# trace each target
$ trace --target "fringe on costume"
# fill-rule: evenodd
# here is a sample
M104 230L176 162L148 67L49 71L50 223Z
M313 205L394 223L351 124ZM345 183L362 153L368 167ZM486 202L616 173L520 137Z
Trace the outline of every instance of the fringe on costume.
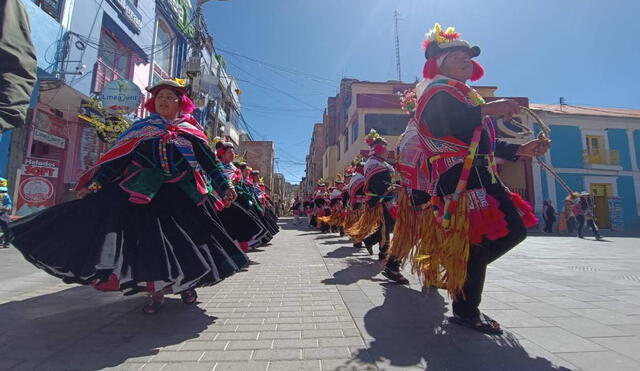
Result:
M422 224L422 219L426 216L422 215L429 212L429 210L423 209L416 209L413 205L411 198L410 191L403 189L398 193L398 203L396 220L389 252L389 256L397 258L402 266L409 260L413 260L414 257L412 251L415 252L415 248L424 235L424 231L419 230Z
M356 243L360 243L366 238L375 233L381 225L384 226L384 211L382 203L378 203L374 208L367 208L353 225L346 230L346 232L352 239ZM385 232L383 229L382 234L382 240L380 243L382 247L385 241Z
M511 200L526 228L532 227L538 224L539 220L534 213L532 208L530 204L522 198L519 194L511 192L510 193Z
M329 224L329 222L332 217L333 216L325 216L321 217L318 217L317 219L317 223L318 227L322 224Z
M462 289L466 278L470 244L469 235L469 198L464 194L451 218L450 227L445 230L438 221L433 206L430 201L427 207L418 209L413 207L409 193L405 191L399 195L398 204L398 213L390 252L390 256L396 257L403 264L410 260L413 273L419 276L424 286L446 288L451 297L455 298L462 293ZM439 201L436 197L432 201Z

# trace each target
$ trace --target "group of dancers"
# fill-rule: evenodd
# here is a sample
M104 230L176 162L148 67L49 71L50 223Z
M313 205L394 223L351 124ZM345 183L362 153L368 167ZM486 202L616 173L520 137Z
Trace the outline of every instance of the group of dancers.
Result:
M500 179L496 159L515 161L521 156L541 157L551 145L544 136L521 145L499 141L491 117L511 118L522 110L515 101L504 99L487 102L466 82L480 79L485 71L475 59L481 49L463 40L453 28L442 29L438 23L426 34L424 79L403 97L402 107L409 115L408 125L391 157L386 140L373 129L365 138L370 150L366 159L359 155L331 187L321 179L313 196L302 203L302 210L320 231L347 234L356 248L364 248L372 255L376 244L385 277L404 285L409 282L399 271L407 263L426 286L447 289L453 301L452 322L494 335L502 332L499 323L478 311L488 265L521 242L537 220L529 204L508 189ZM124 290L125 295L143 291L151 292L151 301L143 308L146 313L154 313L161 308L164 294L180 294L185 304L197 301L196 288L217 283L249 264L246 250L267 243L279 229L269 198L260 184L259 175L242 162L234 164L235 150L231 143L219 141L212 150L202 128L189 113L194 109L183 85L173 80L163 80L148 89L152 96L145 106L152 115L134 123L81 179L77 187L81 199L61 204L9 224L14 246L33 264L66 282L92 285L101 290Z
M131 127L121 134L113 146L81 178L77 186L79 199L57 205L10 223L8 227L12 243L29 262L68 283L91 285L100 290L121 291L126 295L147 291L152 299L142 308L146 314L156 313L162 306L165 294L179 294L186 305L197 302L196 288L215 284L246 267L251 262L245 252L269 242L278 231L273 205L257 170L252 170L244 161L237 161L234 144L218 140L212 145L200 124L190 114L195 108L182 81L166 79L146 89L152 94L144 106L151 115L133 123Z
M491 117L511 118L522 110L517 102L505 98L487 103L467 82L479 80L485 72L475 59L480 53L480 48L462 40L454 28L443 29L438 23L425 36L424 48L426 60L423 71L423 80L418 83L415 90L405 92L400 106L410 117L393 156L388 155L387 142L373 129L365 139L370 148L367 160L356 158L344 178L351 178L346 186L336 183L336 189L342 190L342 199L334 204L324 182L319 182L313 202L305 202L313 224L325 232L337 226L352 238L355 248L365 247L371 255L375 244L379 244L378 258L384 263L383 275L403 285L409 282L400 274L400 267L407 263L425 286L446 289L453 301L451 322L490 334L502 334L499 323L481 312L479 308L488 265L524 240L528 228L539 223L529 204L507 188L500 178L496 158L514 162L521 156L540 157L551 147L549 138L539 137L524 144L509 144L498 139ZM391 157L394 166L386 162Z

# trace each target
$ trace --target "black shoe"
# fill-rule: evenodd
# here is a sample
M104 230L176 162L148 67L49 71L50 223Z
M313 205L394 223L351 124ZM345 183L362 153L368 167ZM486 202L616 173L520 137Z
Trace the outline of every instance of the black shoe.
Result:
M353 246L354 248L359 249L363 247L362 244L363 243L354 243Z
M400 284L405 285L409 284L409 282L401 273L397 271L393 271L387 268L386 268L382 271L382 275L391 280L395 282Z
M373 255L373 250L372 246L366 245L365 246L365 247L367 251L370 254L368 255Z
M386 259L387 255L387 253L385 252L379 252L378 257L379 255L379 260L382 261Z

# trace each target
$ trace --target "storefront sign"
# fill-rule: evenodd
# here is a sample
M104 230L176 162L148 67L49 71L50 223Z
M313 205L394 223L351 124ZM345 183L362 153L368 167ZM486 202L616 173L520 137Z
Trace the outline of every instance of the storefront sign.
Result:
M608 199L609 215L610 227L612 231L624 231L623 203L620 197L612 197Z
M34 128L33 135L33 139L40 142L51 145L58 148L64 149L66 146L66 139L49 133L39 129Z
M99 145L98 138L96 134L95 129L90 126L86 125L82 127L80 138L79 161L79 167L80 173L83 173L98 160L99 156Z
M105 86L100 96L100 101L107 111L113 114L127 114L132 112L139 106L141 99L141 91L139 87L130 80L118 79L110 82Z
M114 4L118 7L122 15L129 24L129 25L133 30L134 32L139 33L142 27L142 15L138 11L135 4L132 4L130 0L112 0Z
M187 35L191 35L193 31L193 27L189 19L189 15L191 8L190 6L186 4L184 0L164 0L165 7L171 12L174 18L176 24L181 31Z
M17 216L24 216L51 206L55 203L55 188L54 184L59 173L60 161L40 158L26 157L18 173L18 178L16 182L19 186L17 190L15 211Z
M59 169L59 161L50 159L32 158L28 157L24 159L24 163L20 169L23 176L31 176L42 177L57 178Z
M19 189L16 207L16 215L21 216L25 216L51 206L54 204L54 196L55 192L53 183L49 180L43 177L24 176L20 178Z

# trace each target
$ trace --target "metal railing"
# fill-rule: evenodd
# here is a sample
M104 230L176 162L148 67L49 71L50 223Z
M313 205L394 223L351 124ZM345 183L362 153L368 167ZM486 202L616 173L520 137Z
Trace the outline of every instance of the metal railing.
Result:
M583 150L583 163L588 164L614 165L620 165L620 155L618 150L603 150L605 149L596 150L590 149L592 150Z

